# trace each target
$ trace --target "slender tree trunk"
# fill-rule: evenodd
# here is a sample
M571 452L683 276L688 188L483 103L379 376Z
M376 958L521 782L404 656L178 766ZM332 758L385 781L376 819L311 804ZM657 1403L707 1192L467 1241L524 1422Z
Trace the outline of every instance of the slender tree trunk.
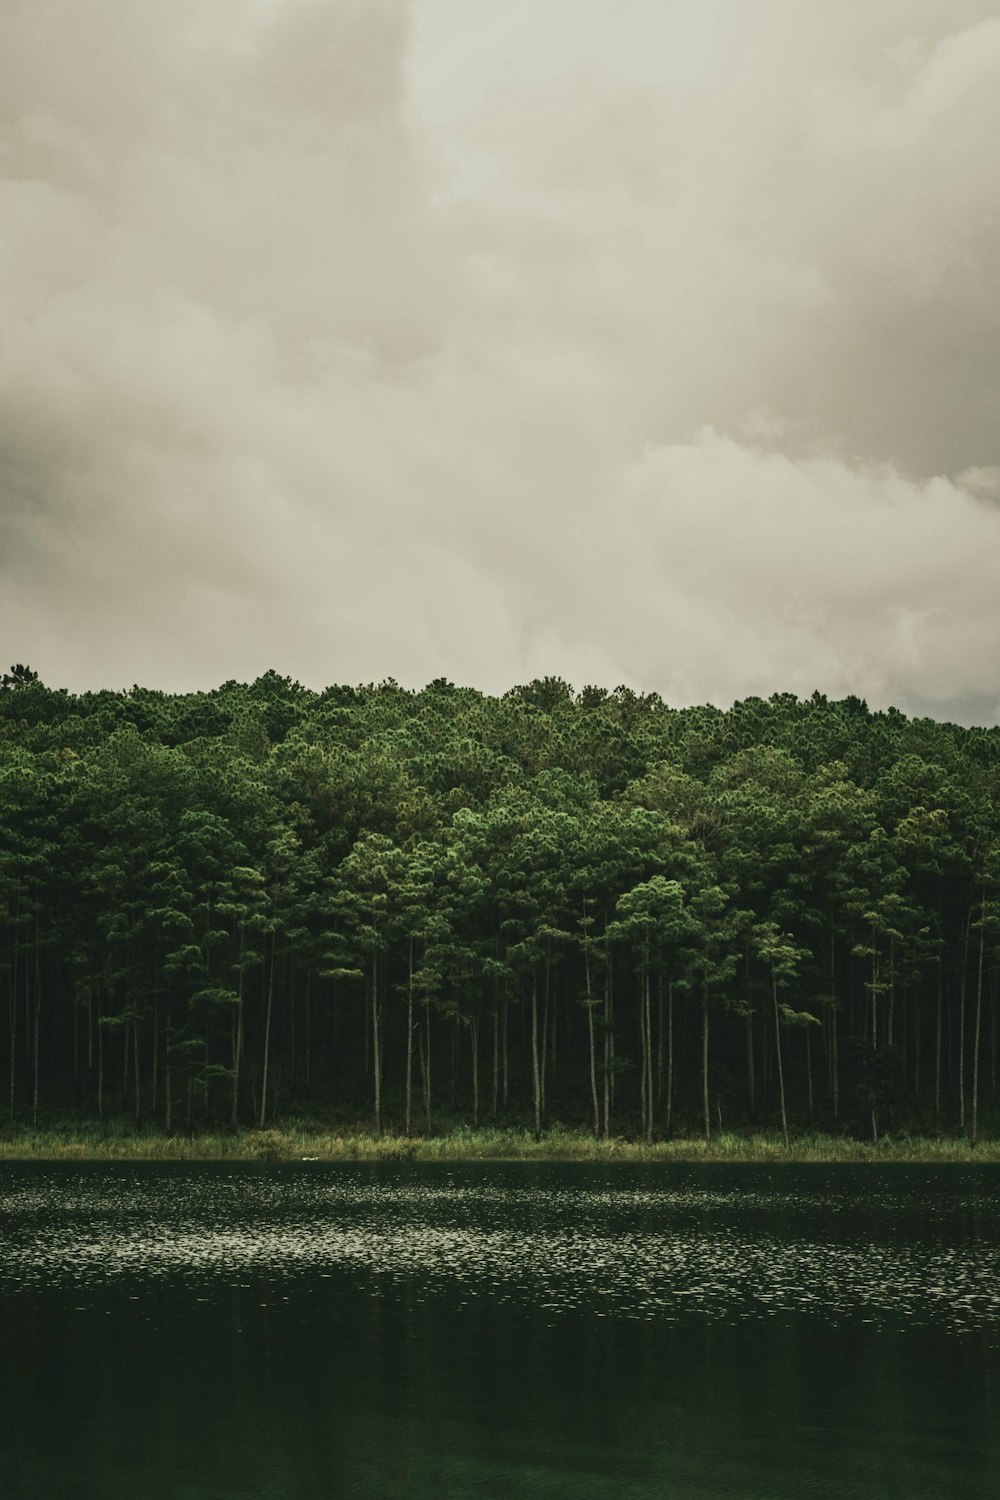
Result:
M995 970L991 972L990 983L990 1031L991 1045L990 1076L991 1080L990 1091L991 1101L995 1101L997 1089L997 1012Z
M36 916L35 929L34 962L33 1052L33 1079L32 1116L33 1128L37 1130L39 1103L40 1046L41 1012L41 979Z
M978 958L977 984L973 1053L971 1128L971 1146L977 1145L978 1115L978 1090L984 960L985 930L985 886L982 895L979 951Z
M99 999L98 1004L97 1027L98 1079L98 1118L103 1124L104 1116L104 1033L105 1029L102 1025L102 1005Z
M604 1007L603 1091L603 1135L606 1140L610 1138L611 1110L611 1091L613 1052L613 1025L611 975L611 959L609 953L605 976Z
M656 985L657 1005L657 1069L656 1092L656 1105L658 1110L662 1105L664 1089L664 1057L665 1053L664 1032L664 1006L662 988L662 974L658 973Z
M748 1013L746 1019L746 1044L748 1087L748 1101L749 1119L752 1125L755 1117L755 1078L754 1055L753 1018L752 1008Z
M293 1097L297 1094L298 1072L298 1039L296 973L294 959L291 959L287 968L287 977L288 991L287 1010L289 1022L288 1044L289 1048L290 1092Z
M420 1056L422 1077L426 1130L428 1136L432 1135L432 1083L431 1060L431 1023L430 1006L425 1004L425 1024L426 1046L422 1035L418 1033L418 1040L420 1044Z
M234 1033L232 1053L232 1089L230 1118L232 1128L237 1129L239 1120L239 1098L244 1044L245 950L245 929L241 922L237 992L237 1001L234 1022Z
M17 994L19 943L16 934L11 947L11 960L9 1002L9 1027L10 1048L9 1063L9 1117L12 1124L14 1122L16 1107L16 1056L17 1034Z
M168 1000L165 1017L164 1040L165 1106L165 1132L169 1137L172 1133L172 1065L170 1045L171 1034L170 1017L170 1006Z
M407 1033L405 1091L405 1113L404 1128L406 1137L411 1136L412 1098L412 1080L414 1013L413 982L413 940L411 936L408 947L407 1010Z
M269 1079L270 1047L273 1006L275 956L275 935L272 931L265 1016L263 1058L259 1126L261 1130L265 1126L267 1106L267 1094Z
M646 1142L651 1144L653 1129L653 1083L652 1060L652 1012L650 988L650 978L647 971L645 986L645 1047L647 1074L646 1097Z
M673 983L670 979L668 983L667 1006L667 1071L666 1094L666 1133L668 1140L671 1134L672 1124L674 1071L674 1044Z
M585 992L585 1001L588 1025L589 1070L595 1139L600 1133L600 1117L596 1073L595 1038L593 1015L593 1004L589 946L585 937L584 942Z
M498 1112L500 1066L499 1025L499 1008L497 1002L492 1015L492 1076L491 1119L496 1120Z
M305 1043L304 1066L305 1077L304 1081L306 1099L311 1098L312 1046L312 992L311 973L307 970L304 983L304 1017Z
M787 1121L783 1069L780 1022L775 974L772 965L771 976L772 1000L775 1031L777 1077L778 1077L780 1107L784 1145L787 1151L790 1146Z
M540 1140L542 1125L542 1105L539 1052L537 974L533 965L532 971L531 1016L532 1086L534 1121L534 1137L536 1141Z
M128 1112L128 1094L130 1051L130 1039L129 1022L127 1017L122 1020L119 1030L123 1040L122 1057L121 1105L121 1112L123 1116Z
M383 1132L382 1115L382 1066L381 1005L378 980L378 954L374 953L372 958L371 1001L373 1076L374 1080L374 1123L376 1135L380 1138Z
M875 931L873 926L871 935L872 951L871 1006L871 1050L874 1055L878 1050L878 999L879 965Z
M959 1122L960 1129L964 1130L966 1121L965 1096L965 1034L968 952L972 915L971 907L965 925L962 952L962 967L959 1006L959 1048L958 1071Z
M609 993L611 1024L610 1029L610 1091L612 1111L614 1111L616 1104L616 1039L614 1023L615 1011L614 966L609 955Z
M711 1141L711 1125L709 1095L709 996L707 980L703 983L702 996L702 1083L704 1135L706 1142Z
M508 1034L509 1010L509 999L505 996L503 1001L502 1014L502 1111L505 1119L508 1111L509 1085L509 1038Z
M835 1123L839 1122L839 1059L838 1026L837 1022L838 1014L838 1005L835 997L831 1009L831 1055L832 1095L833 1115Z
M541 1029L540 1088L540 1104L541 1120L544 1126L546 1116L546 1086L548 1047L548 1033L550 1002L550 964L546 957Z
M470 1037L472 1052L473 1110L473 1128L478 1130L479 1124L479 1024L478 1019L474 1014L470 1019Z
M839 1077L837 1020L838 1008L836 970L836 941L833 915L831 911L829 927L829 968L830 990L830 1050L829 1055L830 1077L830 1093L834 1122L839 1121Z
M151 1114L155 1120L158 1107L159 1097L159 1058L160 1036L160 1005L158 991L153 998L152 1050L151 1067Z
M636 1016L639 1046L639 1093L640 1115L640 1135L645 1140L649 1102L648 1097L647 1015L648 997L647 989L648 981L647 973L643 972L640 976L637 1012Z
M942 971L942 957L939 951L937 958L937 981L935 1031L935 1075L934 1106L935 1132L940 1134L941 1104L942 1025L942 992L943 988Z

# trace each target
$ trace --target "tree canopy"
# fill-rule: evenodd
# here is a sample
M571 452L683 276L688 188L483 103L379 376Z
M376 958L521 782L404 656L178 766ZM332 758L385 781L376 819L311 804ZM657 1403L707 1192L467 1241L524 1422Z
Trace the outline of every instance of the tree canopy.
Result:
M747 1125L825 1125L874 1134L903 1128L980 1130L996 1103L1000 929L1000 733L871 710L859 700L777 694L717 707L672 709L657 696L535 680L496 698L440 679L415 692L389 681L314 692L275 672L208 692L63 692L18 663L0 681L0 1001L6 1013L7 1108L12 1119L72 1109L159 1118L171 1130L205 1120L262 1124L293 1108L429 1131L435 1119L556 1121L653 1136Z

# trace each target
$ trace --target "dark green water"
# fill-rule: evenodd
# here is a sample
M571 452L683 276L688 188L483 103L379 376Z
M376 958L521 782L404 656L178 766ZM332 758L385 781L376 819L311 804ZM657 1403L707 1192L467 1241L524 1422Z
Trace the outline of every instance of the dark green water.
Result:
M525 1497L638 1500L654 1497L991 1497L1000 1492L1000 1169L896 1167L623 1167L513 1165L332 1167L302 1163L291 1166L8 1166L0 1170L0 1494L7 1500L337 1500L341 1497Z

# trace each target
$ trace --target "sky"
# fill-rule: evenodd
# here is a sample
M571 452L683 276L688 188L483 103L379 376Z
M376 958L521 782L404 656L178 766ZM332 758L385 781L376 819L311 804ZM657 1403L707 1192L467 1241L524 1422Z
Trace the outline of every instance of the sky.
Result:
M674 705L814 690L967 723L1000 723L1000 5L982 0L328 0L0 0L0 666L26 661L53 687L200 689L274 669L314 687L394 678L412 688L441 676L494 693L540 676L657 692Z

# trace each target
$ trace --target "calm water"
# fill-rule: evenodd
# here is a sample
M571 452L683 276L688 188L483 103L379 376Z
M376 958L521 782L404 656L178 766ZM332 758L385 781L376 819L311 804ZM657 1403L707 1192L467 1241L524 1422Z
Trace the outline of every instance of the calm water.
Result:
M0 1170L0 1494L7 1500L338 1500L342 1497L522 1497L635 1500L657 1497L993 1497L1000 1492L1000 1168L598 1166L332 1166L306 1163L286 1166L6 1166Z

